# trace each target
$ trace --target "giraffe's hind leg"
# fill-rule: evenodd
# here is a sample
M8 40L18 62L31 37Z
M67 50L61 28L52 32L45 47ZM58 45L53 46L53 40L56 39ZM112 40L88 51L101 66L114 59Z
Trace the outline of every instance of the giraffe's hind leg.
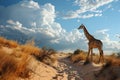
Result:
M102 49L100 54L101 54L102 63L104 63L104 54Z
M104 59L103 50L100 50L100 53L99 64L100 62L104 63Z
M90 48L88 49L88 53L86 59L87 60L89 60L90 52Z

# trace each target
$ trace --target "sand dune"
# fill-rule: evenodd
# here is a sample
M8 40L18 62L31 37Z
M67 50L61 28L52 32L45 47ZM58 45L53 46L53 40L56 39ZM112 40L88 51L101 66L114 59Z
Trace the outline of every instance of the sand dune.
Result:
M85 65L84 62L85 62L85 58L84 60L86 54L82 51L79 56L79 54L75 54L75 56L71 56L71 54L62 53L58 52L54 52L54 50L48 50L40 49L37 47L28 45L22 46L22 47L17 44L14 46L9 43L9 45L8 46L4 45L6 42L4 44L0 45L0 63L1 61L0 68L0 80L120 80L120 59L117 55L117 57L113 56L108 56L107 55L105 64L99 64L92 62ZM2 41L4 41L3 39ZM72 55L74 55L73 53ZM94 57L96 57L95 55Z

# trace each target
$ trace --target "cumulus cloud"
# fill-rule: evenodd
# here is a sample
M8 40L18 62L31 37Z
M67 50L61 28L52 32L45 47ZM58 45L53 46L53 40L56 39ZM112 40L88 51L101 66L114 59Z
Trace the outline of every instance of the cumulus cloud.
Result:
M51 47L58 50L74 50L78 48L82 48L85 49L86 47L87 46L83 44L87 42L85 40L84 42L83 34L79 32L79 31L75 29L69 32L68 32L64 29L63 29L61 25L55 21L56 16L55 7L55 6L50 3L47 3L43 5L40 5L36 2L32 0L25 0L13 5L6 7L1 7L0 9L2 13L0 16L1 18L3 14L4 16L4 20L3 23L8 27L13 28L20 31L25 34L32 37L38 41L40 42L40 46L44 46ZM5 13L7 15L4 15ZM4 23L5 22L7 23ZM1 24L2 26L2 23Z
M40 8L39 4L31 0L32 1L27 2L29 1L24 1L21 5L21 6L31 8L35 9L39 9Z
M8 25L6 25L7 27L15 29L20 31L25 34L26 34L31 37L37 40L38 42L39 40L41 44L39 45L50 47L56 49L60 51L73 51L78 48L85 49L86 51L87 45L85 39L83 35L83 33L81 33L76 29L75 29L70 32L65 31L63 28L62 32L60 29L62 29L60 25L55 25L51 28L49 28L49 25L47 29L39 28L29 28L22 26L22 25L19 21L15 21L9 20L7 21L8 23ZM60 27L55 27L55 26L59 26ZM54 31L55 30L57 31Z
M64 15L64 19L68 19L77 18L86 18L86 17L80 17L86 15L87 12L92 13L92 14L92 16L91 15L90 13L89 15L91 16L87 17L89 18L89 17L98 16L102 16L102 10L98 10L98 8L105 5L110 3L114 1L115 0L75 0L74 3L76 6L79 6L79 9L74 11L68 11L68 13Z

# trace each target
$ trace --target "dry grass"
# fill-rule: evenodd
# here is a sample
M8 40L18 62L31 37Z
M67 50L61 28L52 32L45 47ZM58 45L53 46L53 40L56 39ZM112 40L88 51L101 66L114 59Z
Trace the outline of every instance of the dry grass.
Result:
M27 65L29 62L30 57L27 55L22 55L19 59L12 55L8 54L1 50L0 51L0 63L1 61L0 68L0 79L5 80L14 80L19 77L24 78L30 77L29 76L29 72L27 66Z
M106 65L111 66L120 66L120 58L117 58L117 56L108 56L104 59L106 59Z
M5 51L0 50L0 63L1 61L0 66L0 77L1 75L0 79L7 80L7 79L12 80L16 79L15 78L14 74L17 67L16 62L17 64L16 60L13 59L15 58L13 58L7 54L5 53L3 52Z
M71 60L73 63L76 62L83 60L87 60L86 59L88 52L86 52L82 50L76 49L78 50L75 50L73 54L71 53L73 55L70 56ZM104 58L104 63L110 64L113 65L120 65L120 58L115 54L111 54L113 55L105 56L104 55L105 60ZM94 52L93 57L92 63L93 62L97 64L101 62L99 62L100 55L99 54L95 54ZM91 56L91 54L89 57L90 60Z
M38 56L40 57L43 53L43 50L35 46L34 40L30 40L28 41L27 41L25 45L21 45L20 47L22 51L22 52L27 53L31 55Z
M114 56L110 55L112 56L107 56L105 57L106 63L107 64L103 65L102 69L100 71L96 76L97 80L120 80L120 59L118 58L116 57L118 56Z
M29 64L30 64L31 55L33 55L38 59L36 60L42 61L47 64L53 66L53 62L54 64L57 60L57 57L55 55L57 52L55 50L51 49L43 49L36 47L34 41L32 40L28 41L25 45L21 45L14 41L5 39L6 38L0 37L0 80L15 80L19 78L29 78L30 74ZM106 56L105 59L106 64L103 67L100 71L96 76L96 80L120 80L120 58L114 55L110 55L112 56ZM76 62L81 60L85 60L87 55L87 53L81 50L76 50L71 56L70 58L72 62ZM13 50L11 54L9 54L1 48L4 47L8 47ZM99 57L99 55L93 55L93 61L96 63L98 63Z
M25 44L26 45L21 45L20 47L22 51L23 52L28 53L32 55L36 55L37 56L38 55L39 56L41 52L42 54L42 50L39 48L31 45Z
M73 62L77 62L81 60L85 60L86 62L86 59L88 52L86 52L82 50L76 49L78 50L75 50L73 54L71 56L71 61ZM95 63L99 63L99 57L101 56L93 54L93 62ZM89 56L89 60L90 58L92 56Z
M51 49L42 49L44 50L44 54L41 59L41 61L51 66L55 66L56 61L57 63L57 58L56 54L57 52L55 50Z
M15 48L19 45L18 44L17 42L12 40L8 40L2 37L0 37L0 46L2 46L11 48Z
M30 76L29 73L30 71L28 67L29 65L28 66L31 56L30 58L30 54L33 54L31 53L35 54L40 53L40 51L39 53L40 49L33 46L28 45L24 45L20 46L17 42L10 40L8 40L2 37L0 37L0 47L1 45L0 50L0 63L1 61L0 66L0 80L15 80L20 77L21 78L28 78ZM1 48L3 47L7 47L11 48L12 52L11 54L8 53Z
M57 60L56 56L55 55L51 55L49 56L45 56L43 60L41 61L51 66L55 66L54 65Z
M18 62L17 65L17 69L15 73L16 73L18 77L25 78L27 78L31 75L29 73L30 71L28 67L29 62L31 58L31 57L27 55L24 53L22 53L22 57L21 58Z
M84 51L80 50L76 50L76 52L75 50L73 55L71 55L71 60L73 63L81 60L85 60L86 58L86 53Z
M30 76L30 72L31 70L29 68L29 63L31 62L29 62L31 58L31 56L35 56L37 59L38 60L42 61L47 64L51 65L56 62L57 59L56 58L54 54L57 53L54 50L50 49L43 49L36 47L34 42L33 40L27 41L25 45L21 45L14 41L5 39L6 38L0 37L0 63L1 61L0 66L0 80L15 80L19 78L28 78ZM4 51L3 47L8 47L13 52L9 53L6 51Z

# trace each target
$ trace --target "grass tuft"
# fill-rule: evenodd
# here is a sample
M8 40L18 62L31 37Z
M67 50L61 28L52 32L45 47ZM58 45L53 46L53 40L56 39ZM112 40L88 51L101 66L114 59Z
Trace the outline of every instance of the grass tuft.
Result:
M74 62L72 63L77 62L81 60L85 60L86 58L86 53L83 51L78 49L74 51L73 55L71 55L71 61Z

